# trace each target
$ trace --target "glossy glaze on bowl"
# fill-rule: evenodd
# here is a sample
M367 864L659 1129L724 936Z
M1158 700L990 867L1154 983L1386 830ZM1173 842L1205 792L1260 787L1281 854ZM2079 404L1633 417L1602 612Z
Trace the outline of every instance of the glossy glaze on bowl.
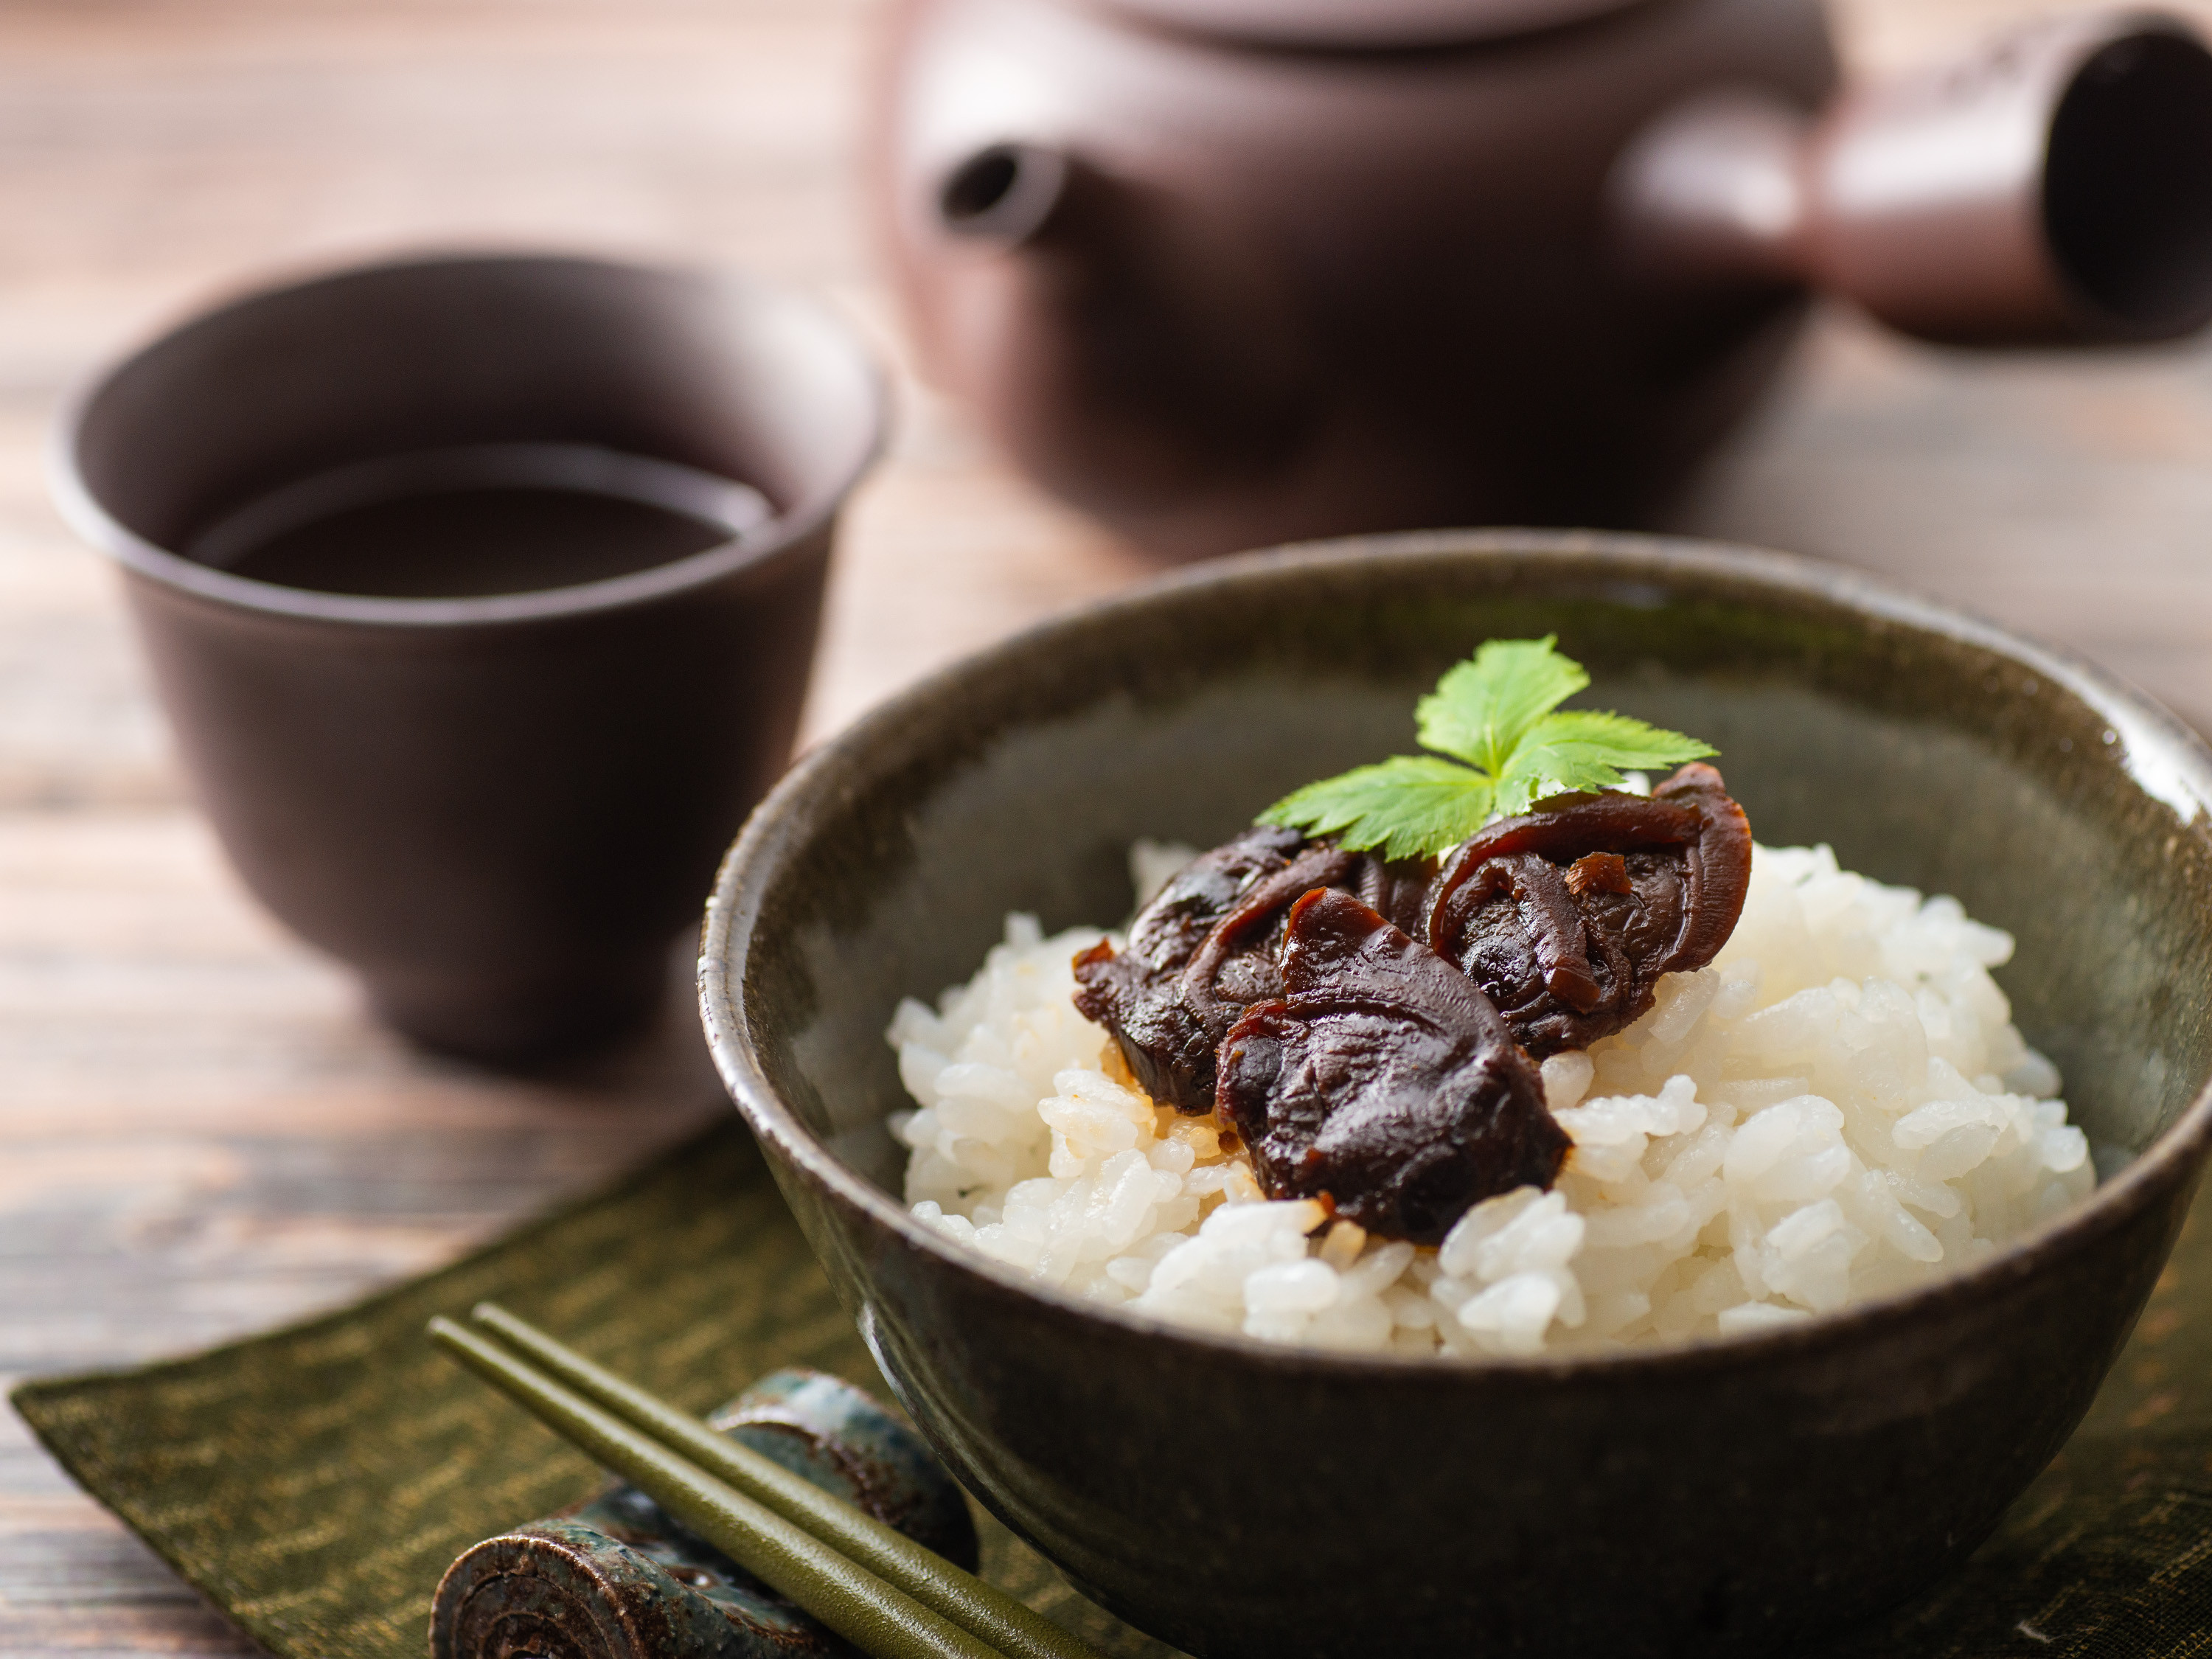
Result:
M908 1407L976 1494L1115 1613L1198 1655L1754 1652L1868 1613L1928 1583L1972 1548L2078 1421L2158 1274L2212 1137L2212 756L2158 708L2079 662L1832 568L1771 555L1640 538L1468 532L1328 544L1218 566L1045 626L917 686L808 758L757 811L721 872L702 959L702 1005L719 1065L815 1246ZM1959 898L2020 941L2003 982L2025 1034L2062 1066L2072 1113L2116 1175L2062 1221L1953 1281L1769 1335L1572 1358L1478 1364L1322 1355L1191 1334L1037 1290L911 1222L895 1196L902 1160L882 1120L905 1103L882 1031L897 1000L965 978L1014 908L1056 927L1127 911L1123 848L1139 833L1211 843L1295 783L1411 746L1413 698L1478 640L1553 631L1595 679L1588 699L1707 738L1763 841L1831 842L1847 867Z

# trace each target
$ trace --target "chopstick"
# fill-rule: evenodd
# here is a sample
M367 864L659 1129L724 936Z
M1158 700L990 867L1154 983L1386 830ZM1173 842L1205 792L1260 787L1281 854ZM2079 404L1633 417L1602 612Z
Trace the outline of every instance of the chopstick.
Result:
M597 1364L514 1314L487 1301L472 1309L472 1321L551 1376L939 1613L1014 1659L1100 1659L1094 1650L1017 1599L975 1577L881 1521Z
M472 1370L507 1392L596 1462L644 1490L672 1515L826 1626L876 1659L1004 1659L1004 1656L817 1540L486 1340L441 1316L428 1326L431 1338Z
M473 1310L475 1322L516 1352L508 1352L442 1317L431 1322L432 1339L611 1469L631 1481L773 1587L879 1659L905 1659L925 1653L985 1659L1098 1659L1095 1650L1031 1609L864 1512L586 1359L536 1328L489 1303ZM870 1602L870 1617L852 1603Z

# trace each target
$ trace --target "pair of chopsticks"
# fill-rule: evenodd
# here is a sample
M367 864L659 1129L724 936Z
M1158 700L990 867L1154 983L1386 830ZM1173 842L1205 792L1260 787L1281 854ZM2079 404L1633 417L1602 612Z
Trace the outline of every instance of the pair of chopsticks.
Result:
M703 1539L874 1659L1101 1659L1096 1651L1024 1605L863 1511L604 1369L494 1304L476 1305L471 1320L498 1342L441 1316L430 1321L428 1334L434 1343L513 1398L597 1462L635 1486Z

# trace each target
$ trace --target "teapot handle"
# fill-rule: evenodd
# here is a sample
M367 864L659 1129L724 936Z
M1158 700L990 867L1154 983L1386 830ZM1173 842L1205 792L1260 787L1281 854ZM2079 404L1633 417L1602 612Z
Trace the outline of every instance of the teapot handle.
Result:
M1892 326L1929 339L1962 343L2141 341L2179 337L2212 319L2212 53L2188 22L2166 14L2115 10L2061 19L2000 36L1966 59L1848 91L1813 119L1759 92L1718 88L1663 114L1633 140L1613 173L1611 204L1624 251L1649 276L1676 284L1810 283L1850 298Z

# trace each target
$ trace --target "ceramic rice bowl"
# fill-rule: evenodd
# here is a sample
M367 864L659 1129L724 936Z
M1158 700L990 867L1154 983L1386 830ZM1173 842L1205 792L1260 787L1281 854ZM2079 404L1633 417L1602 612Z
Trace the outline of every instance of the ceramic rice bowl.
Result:
M2129 1333L2177 1233L2212 1135L2212 756L2157 707L2080 662L1829 567L1708 544L1495 532L1349 540L1219 564L1044 626L924 682L806 758L756 813L721 871L703 944L702 1000L716 1061L806 1231L901 1399L973 1493L1115 1614L1200 1656L1757 1653L1837 1628L1905 1597L1966 1557L2068 1437ZM884 1032L897 1002L966 979L1016 908L1054 927L1119 921L1130 906L1124 849L1139 835L1212 845L1298 783L1411 747L1413 701L1482 638L1550 633L1594 678L1587 700L1705 738L1765 843L1830 842L1845 867L1958 899L2019 942L2000 978L2027 1040L2055 1060L2106 1178L2077 1208L1951 1280L1763 1334L1556 1359L1474 1361L1337 1356L1190 1332L1042 1290L915 1222L897 1197L904 1154L884 1125L906 1102Z

